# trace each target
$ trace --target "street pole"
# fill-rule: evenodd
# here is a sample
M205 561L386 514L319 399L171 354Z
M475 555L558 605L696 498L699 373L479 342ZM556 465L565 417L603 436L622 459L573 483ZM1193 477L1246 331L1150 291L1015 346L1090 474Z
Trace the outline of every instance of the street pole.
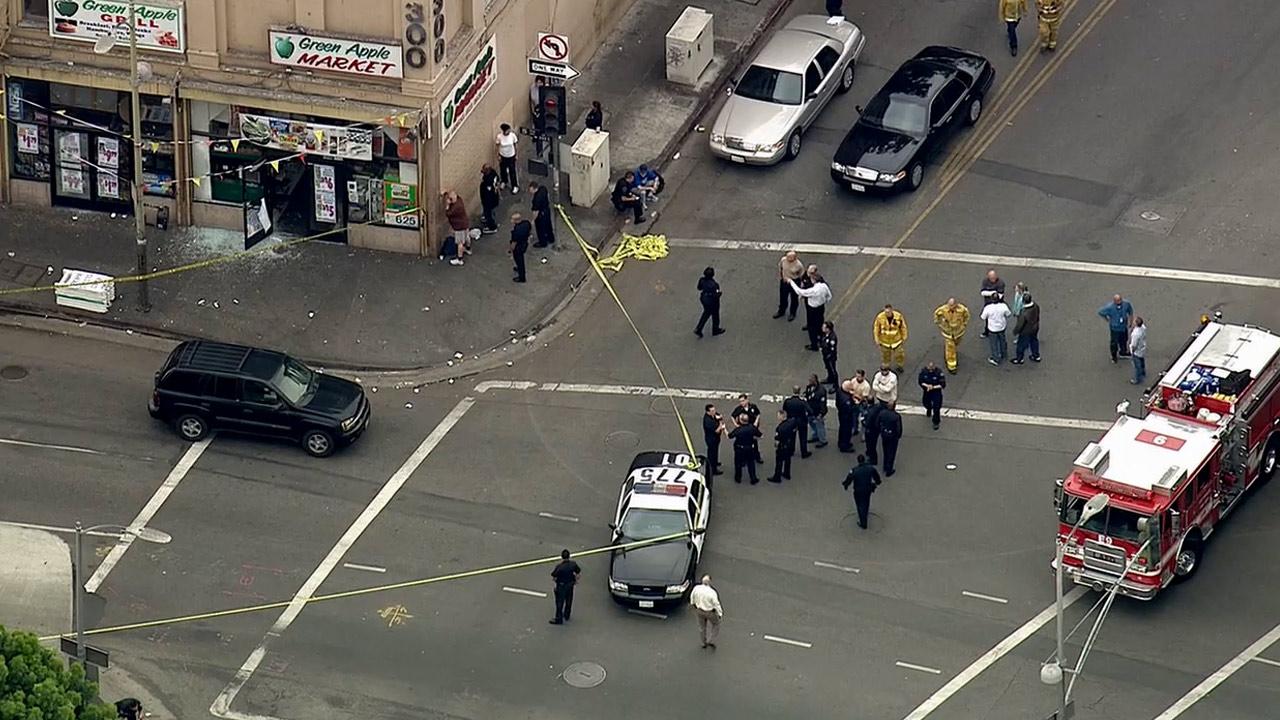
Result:
M134 0L130 0L128 7L129 37L129 56L131 79L131 102L134 186L133 191L133 208L135 224L136 260L136 268L135 275L143 278L138 281L138 309L144 313L150 310L148 281L145 277L148 272L148 251L146 235L143 197L145 190L142 162L142 127L140 95L141 91L141 80L138 62L136 7Z
M84 580L83 575L83 538L84 532L81 522L77 521L74 526L75 534L73 565L73 625L77 643L76 656L83 669L88 670L85 664L86 654L84 642L84 624L82 600Z
M1064 560L1066 539L1057 546L1056 559L1056 657L1060 667L1063 667L1059 681L1060 691L1060 718L1065 717L1067 697L1066 671L1063 665L1065 661L1064 646L1064 615L1065 611L1063 586L1064 582ZM1067 539L1073 538L1078 524L1072 530Z

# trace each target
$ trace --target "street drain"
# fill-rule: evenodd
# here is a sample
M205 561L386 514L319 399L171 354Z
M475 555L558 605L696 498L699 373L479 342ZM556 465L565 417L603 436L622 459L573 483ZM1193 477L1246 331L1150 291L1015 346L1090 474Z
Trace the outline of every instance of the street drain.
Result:
M633 431L622 430L610 432L606 435L605 442L607 446L627 448L638 446L638 435Z
M567 667L561 675L566 683L574 687L583 689L595 687L603 683L606 677L606 671L600 664L593 662L575 662Z
M0 378L7 380L21 380L28 376L28 370L23 367L15 365L11 365L0 368Z

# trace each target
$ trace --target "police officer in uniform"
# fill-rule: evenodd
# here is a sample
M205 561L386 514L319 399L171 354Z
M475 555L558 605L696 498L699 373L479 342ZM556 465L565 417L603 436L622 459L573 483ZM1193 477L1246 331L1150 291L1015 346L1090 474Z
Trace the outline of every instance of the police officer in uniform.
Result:
M801 457L806 458L811 455L808 446L808 405L801 396L802 390L798 385L793 387L793 395L784 400L782 408L787 419L794 420L798 439Z
M704 438L707 449L708 484L710 488L712 476L724 474L720 468L719 453L720 442L725 433L725 426L721 415L717 410L714 404L706 404L703 420Z
M765 478L771 483L781 483L783 479L791 479L791 460L795 450L796 436L803 438L808 431L803 421L791 416L785 410L778 410L778 417L779 423L775 432L775 468L772 476Z
M1056 51L1058 29L1062 18L1062 0L1037 0L1037 6L1039 25L1039 35L1043 50Z
M826 378L824 382L834 388L838 387L840 382L837 370L838 348L838 339L831 321L823 321L819 340L819 344L826 374Z
M899 440L902 434L902 420L900 414L896 411L894 403L889 403L881 408L877 416L877 425L883 447L883 466L886 478L895 474L895 463Z
M873 462L869 462L863 455L857 455L857 465L850 470L842 484L847 491L852 484L855 504L858 516L858 526L863 529L867 528L870 498L877 486L882 482Z
M548 622L557 626L570 620L573 601L574 587L580 576L581 568L576 562L570 559L570 552L567 548L561 551L561 560L551 572L554 582L555 617Z
M708 320L712 320L712 335L722 335L725 331L720 322L721 288L714 278L715 274L714 268L706 267L702 276L697 283L699 298L703 310L694 332L699 338L703 337L703 328Z
M927 415L931 420L933 429L938 430L940 423L940 411L943 399L943 390L946 385L945 376L933 361L929 361L926 367L919 372L918 381L923 393L922 403Z
M886 407L884 403L873 399L865 412L864 418L865 428L866 458L873 465L878 462L878 456L877 447L880 437L879 415Z
M746 413L735 416L736 427L728 435L733 440L734 458L734 483L741 483L743 468L747 470L752 485L759 483L755 465L755 458L759 451L757 441L762 434L756 425L749 422Z
M750 401L748 394L744 393L739 396L739 404L731 411L731 417L734 421L735 427L739 417L743 415L747 416L747 422L757 428L760 426L760 421L761 411L758 406ZM763 464L763 459L760 453L758 442L756 442L754 450L756 463Z

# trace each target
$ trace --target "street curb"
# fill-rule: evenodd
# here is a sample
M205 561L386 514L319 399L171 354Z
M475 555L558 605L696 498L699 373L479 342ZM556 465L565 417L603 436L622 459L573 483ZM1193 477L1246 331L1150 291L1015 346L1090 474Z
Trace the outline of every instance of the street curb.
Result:
M582 317L600 292L600 285L588 283L594 274L584 256L575 263L567 295L543 302L541 318L524 331L513 336L514 342L505 342L472 354L480 356L478 360L450 360L428 366L414 367L359 366L338 361L301 357L307 364L349 373L360 373L364 379L399 385L424 385L462 379L505 366L536 351L561 335L573 322ZM7 302L0 304L0 325L106 341L148 349L158 349L169 343L201 338L112 319L90 319L42 306ZM668 163L724 89L738 66L790 5L792 0L773 0L772 6L745 41L731 53L720 76L700 94L694 110L661 150L652 164L661 167ZM596 244L602 256L607 256L620 240L624 217L617 215ZM105 337L100 330L111 331Z

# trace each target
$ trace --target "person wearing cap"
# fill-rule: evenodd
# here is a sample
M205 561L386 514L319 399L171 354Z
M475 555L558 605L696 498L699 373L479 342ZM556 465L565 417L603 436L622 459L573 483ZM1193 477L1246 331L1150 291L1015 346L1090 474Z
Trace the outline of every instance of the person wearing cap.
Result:
M561 560L551 572L554 582L555 617L548 623L556 625L560 625L570 620L573 601L574 588L581 574L581 567L571 559L571 552L567 549L563 549L560 555Z

